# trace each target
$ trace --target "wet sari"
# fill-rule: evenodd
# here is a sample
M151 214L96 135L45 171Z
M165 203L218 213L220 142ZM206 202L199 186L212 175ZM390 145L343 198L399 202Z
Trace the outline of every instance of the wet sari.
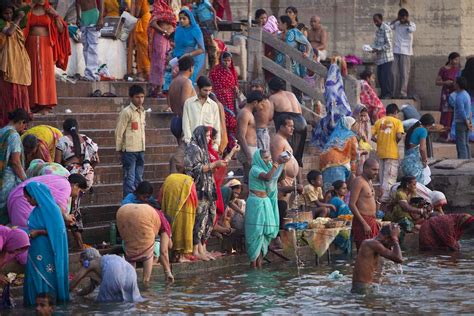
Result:
M433 217L423 223L420 229L419 236L419 240L420 250L447 250L456 251L460 249L459 241L465 229L474 221L474 217L466 213L462 214L453 214L441 215Z
M267 197L262 198L250 192L246 205L245 220L245 241L247 254L250 261L255 261L261 253L265 257L268 251L269 244L277 235L279 231L279 225L280 221L277 197L278 191L277 185L278 179L282 172L284 165L280 165L270 181L261 180L258 176L262 173L268 173L272 167L271 163L266 164L261 157L261 150L257 150L254 155L252 161L252 167L249 174L249 190L261 191L267 193Z
M24 301L25 305L30 306L34 305L37 295L42 292L51 293L59 303L69 301L69 266L68 245L66 229L61 211L55 202L48 187L41 183L35 182L31 182L26 185L26 190L37 203L30 216L28 222L28 228L31 230L46 230L49 234L39 236L31 240L31 245L29 249L28 258L25 275L24 290Z
M332 63L328 72L325 84L325 90L324 94L326 103L326 116L322 118L317 127L313 129L312 144L321 149L323 149L336 125L343 116L351 116L352 111L344 90L343 79L339 67L336 63Z

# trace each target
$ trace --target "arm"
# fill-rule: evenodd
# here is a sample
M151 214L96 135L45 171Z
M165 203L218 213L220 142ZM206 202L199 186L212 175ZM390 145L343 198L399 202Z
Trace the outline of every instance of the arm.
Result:
M14 151L11 155L10 164L13 170L17 177L21 179L23 182L27 178L21 162L21 153L15 152Z
M357 206L357 202L359 198L362 188L362 186L359 179L356 179L350 196L350 201L349 205L351 210L353 214L362 224L364 228L364 230L367 235L371 234L372 231L370 227L366 222L362 216Z
M62 160L62 151L56 148L55 151L55 158L54 162L60 164L61 164Z
M79 28L80 27L81 11L80 0L76 0L75 2L76 14L76 24Z
M189 144L192 135L191 126L189 120L190 120L189 115L190 117L189 110L190 105L187 101L184 103L183 110L182 125L183 135L183 139L186 144Z
M412 33L416 31L416 24L414 22L410 22L409 20L408 24L409 28L408 26L408 32L411 33Z
M327 46L327 40L328 36L327 31L323 29L321 36L320 44L317 45L317 49L320 50L325 50Z
M39 236L47 236L48 234L47 230L30 230L29 235L30 238L33 239Z
M400 247L398 240L398 238L394 238L393 240L393 244L392 249L388 249L379 242L375 242L371 243L371 247L374 252L379 254L379 255L396 263L403 263L403 259Z
M404 130L403 125L401 121L398 121L397 124L396 139L397 143L402 139L404 132Z
M418 215L423 215L423 209L420 209L412 206L408 203L409 202L405 200L401 200L398 202L402 209L410 213L412 213Z
M75 289L81 280L87 276L91 271L91 269L90 268L86 268L82 266L78 272L74 277L74 279L70 282L69 291L71 291Z
M426 138L422 138L421 140L420 138L420 147L419 152L420 150L421 160L422 162L424 167L428 166L427 165L427 159L428 161L427 153Z
M250 164L251 164L253 156L252 158L246 139L247 129L248 129L249 117L246 112L241 112L238 116L238 129L237 134L236 136L243 151L247 157L248 160Z
M167 31L163 29L159 26L158 21L155 19L154 19L150 21L150 26L158 32L162 34L163 35L167 35Z
M438 86L452 85L453 83L453 81L452 80L448 80L444 81L443 80L441 76L442 75L438 75L438 76L435 83L437 87Z
M99 0L99 9L98 7L99 12L99 16L97 24L97 30L99 30L103 27L104 23L104 13L105 11L104 0Z
M391 30L390 28L386 28L384 31L385 44L379 49L383 51L389 50L392 46L391 41L392 43L392 35Z
M270 169L268 173L262 173L258 175L259 179L266 181L270 181L273 177L279 166L279 164L277 163L273 163L272 168ZM291 190L290 192L292 192ZM293 189L294 191L294 188Z
M120 152L124 150L124 141L126 130L129 120L129 115L127 110L125 109L120 113L115 132L116 147L116 151Z

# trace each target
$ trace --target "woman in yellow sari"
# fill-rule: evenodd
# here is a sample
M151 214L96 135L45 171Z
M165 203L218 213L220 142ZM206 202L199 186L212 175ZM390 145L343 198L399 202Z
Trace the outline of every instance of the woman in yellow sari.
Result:
M36 159L40 159L46 162L54 162L55 156L56 146L59 140L63 135L61 131L51 126L45 125L37 125L27 130L21 137L23 144L25 148L26 164L25 164L27 169L32 160ZM25 138L26 138L31 139L33 135L36 139L36 146L28 146L29 142L25 142Z
M131 6L130 0L104 0L104 16L106 17L110 16L115 17L121 16L121 11L129 9Z
M137 71L137 75L136 77L138 81L147 81L150 71L151 64L148 52L148 28L151 17L148 0L131 0L131 14L138 19L134 29L129 37L128 54L128 73L132 75L133 57L135 51L135 58Z
M193 179L189 175L177 174L168 175L160 191L158 199L161 205L163 212L171 218L172 239L173 245L172 249L174 252L178 262L192 261L197 260L192 256L193 248L193 231L197 204L198 202L196 190Z

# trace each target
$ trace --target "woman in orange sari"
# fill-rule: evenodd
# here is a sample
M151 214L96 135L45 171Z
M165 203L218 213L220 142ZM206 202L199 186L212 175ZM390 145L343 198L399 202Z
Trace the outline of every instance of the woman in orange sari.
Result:
M132 75L133 57L135 51L135 58L137 71L137 75L136 79L139 81L147 81L150 71L150 60L148 52L148 28L151 17L148 0L131 0L131 14L137 18L138 20L132 32L129 37L128 54L128 73Z
M31 69L32 83L29 88L30 109L34 112L48 113L57 104L57 100L55 74L55 65L66 71L68 61L68 57L71 53L68 30L67 25L58 14L51 6L47 0L32 0L31 6L32 8L28 14L27 24L24 33L26 40L25 46L31 61Z
M0 19L0 116L0 128L8 124L8 113L18 108L22 108L30 112L28 93L28 87L31 83L31 75L30 60L25 48L25 39L19 25L25 14L23 11L19 10L14 20L15 8L12 4L7 4L0 7L1 14Z

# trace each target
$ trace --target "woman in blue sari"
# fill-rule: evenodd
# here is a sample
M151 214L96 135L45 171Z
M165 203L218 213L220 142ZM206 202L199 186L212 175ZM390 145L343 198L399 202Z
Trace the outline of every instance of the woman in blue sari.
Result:
M302 52L304 57L310 59L308 60L313 60L313 52L312 47L310 43L307 39L302 32L292 25L292 21L290 17L286 15L280 17L280 22L278 26L280 31L285 34L285 42L290 46ZM306 67L300 64L293 60L291 60L291 68L294 74L302 78L306 75ZM284 67L286 55L279 52L276 56L276 62L280 65Z
M336 211L331 210L330 215L331 218L337 218L342 215L352 215L350 208L345 201L348 190L346 182L341 180L337 180L332 184L333 188L332 197L329 202L336 207ZM342 231L335 237L334 244L346 254L350 251L351 247L350 235L350 231Z
M24 290L24 301L25 305L30 306L35 304L36 296L40 293L44 292L53 294L58 302L67 302L69 299L69 268L68 245L66 229L61 211L55 202L47 186L38 182L30 182L24 189L25 196L29 203L35 207L30 215L28 223L29 227L29 234L31 241L31 245L29 251L25 275Z
M272 164L270 152L262 150L257 150L254 155L252 161L252 167L249 174L249 196L247 202L245 217L245 239L247 254L254 268L262 266L263 258L267 253L269 245L272 239L276 238L279 230L279 215L277 199L277 181L283 169L284 158L280 157L278 162Z
M405 139L405 154L401 164L402 171L404 176L411 176L416 177L417 182L426 185L424 176L423 171L427 166L427 158L428 160L427 149L429 141L427 128L433 125L436 122L431 114L425 114L420 118L421 119L408 129Z
M202 32L193 15L188 9L184 8L179 12L179 23L176 29L174 37L175 41L174 56L180 58L186 55L194 58L194 71L191 80L194 84L199 73L205 62L205 46Z
M319 148L323 149L336 125L343 116L351 116L352 112L351 107L345 93L344 89L343 80L340 68L345 69L345 61L340 57L333 58L333 59L326 78L324 95L326 103L326 116L322 118L318 126L313 129L312 144Z

